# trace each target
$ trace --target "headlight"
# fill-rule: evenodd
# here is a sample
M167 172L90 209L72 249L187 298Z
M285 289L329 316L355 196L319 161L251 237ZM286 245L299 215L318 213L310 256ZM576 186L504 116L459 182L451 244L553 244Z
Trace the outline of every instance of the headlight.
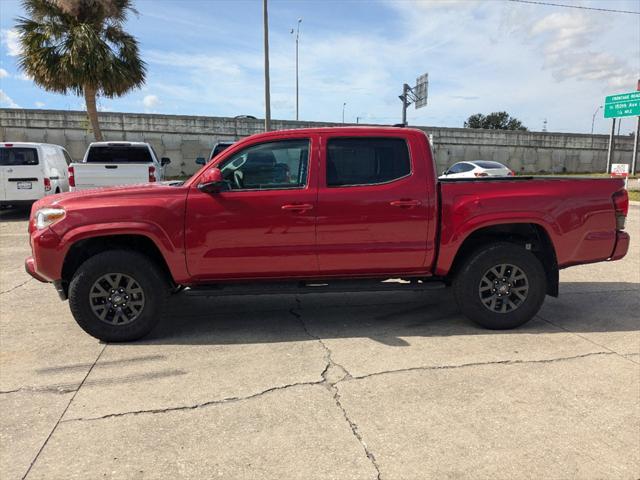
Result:
M37 229L39 230L43 229L64 218L66 213L64 209L58 208L42 208L37 211L35 217L36 221L35 224Z

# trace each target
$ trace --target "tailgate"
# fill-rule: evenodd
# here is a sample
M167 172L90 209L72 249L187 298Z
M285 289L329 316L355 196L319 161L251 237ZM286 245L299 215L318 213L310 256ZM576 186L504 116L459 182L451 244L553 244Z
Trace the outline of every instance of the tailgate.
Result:
M149 181L149 166L145 164L121 163L82 163L73 165L75 180L76 190L90 189L103 187L124 185L146 183Z

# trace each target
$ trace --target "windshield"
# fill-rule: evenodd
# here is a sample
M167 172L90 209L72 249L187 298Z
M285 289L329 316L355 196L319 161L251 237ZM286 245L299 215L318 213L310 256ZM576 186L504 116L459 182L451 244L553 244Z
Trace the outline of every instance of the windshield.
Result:
M12 148L2 147L0 150L0 165L5 166L15 166L38 165L38 158L37 149L33 148Z
M144 146L116 145L111 145L107 146L93 146L89 149L86 161L88 163L152 163L152 158L148 147Z

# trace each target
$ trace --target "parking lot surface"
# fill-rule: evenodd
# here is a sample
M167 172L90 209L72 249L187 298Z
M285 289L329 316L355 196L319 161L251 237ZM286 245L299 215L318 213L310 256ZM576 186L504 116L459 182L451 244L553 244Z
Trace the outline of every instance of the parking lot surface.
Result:
M475 478L500 479L638 479L640 473L640 206L631 207L627 230L632 234L631 251L623 261L582 266L562 271L561 298L548 298L538 317L518 330L499 332L480 329L458 314L447 289L426 293L345 294L188 298L179 294L170 302L168 319L143 342L105 345L85 334L73 321L66 302L60 302L53 288L30 279L22 268L29 251L25 212L0 212L0 478L129 479L184 478L362 479Z

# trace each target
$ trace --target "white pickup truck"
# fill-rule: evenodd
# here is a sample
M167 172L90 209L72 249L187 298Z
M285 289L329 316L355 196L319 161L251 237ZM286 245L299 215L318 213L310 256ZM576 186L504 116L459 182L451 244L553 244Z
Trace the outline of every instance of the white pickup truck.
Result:
M164 167L170 163L170 159L165 157L159 159L150 144L141 142L95 142L90 144L81 163L72 163L69 167L69 183L71 191L77 191L112 186L136 184L160 181L164 179Z

